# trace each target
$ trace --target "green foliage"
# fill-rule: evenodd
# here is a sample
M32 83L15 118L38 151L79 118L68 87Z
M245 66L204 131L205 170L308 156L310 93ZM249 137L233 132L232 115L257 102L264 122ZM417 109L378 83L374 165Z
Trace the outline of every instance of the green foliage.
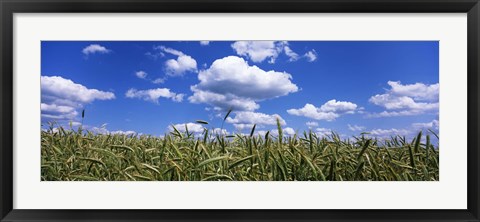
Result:
M155 137L143 135L103 135L81 130L68 130L60 128L41 131L41 180L46 181L125 181L137 180L166 181L275 181L283 180L295 181L404 181L408 180L423 181L439 181L439 148L431 144L430 135L424 136L425 142L421 142L422 136L421 132L409 143L404 137L392 136L390 140L382 141L362 135L353 139L341 140L339 135L334 133L328 137L322 138L311 132L306 132L289 137L284 136L281 127L278 127L278 136L273 136L269 131L265 136L254 135L255 127L253 127L249 135L232 135L212 134L206 128L202 135L194 135L187 130L182 132L173 127L173 132L162 137Z

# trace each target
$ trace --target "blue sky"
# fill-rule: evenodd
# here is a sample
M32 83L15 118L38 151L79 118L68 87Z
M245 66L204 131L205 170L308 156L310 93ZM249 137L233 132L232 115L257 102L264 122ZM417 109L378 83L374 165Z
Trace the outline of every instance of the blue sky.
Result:
M420 130L428 128L438 131L439 84L439 43L435 41L220 41L207 42L191 41L43 41L41 54L42 124L53 121L65 126L71 121L75 127L81 122L81 111L85 109L84 128L101 133L139 133L159 136L169 131L171 125L182 126L187 124L190 130L198 133L202 132L202 126L195 123L196 119L209 121L208 128L220 128L225 114L229 108L234 108L224 127L229 133L236 132L248 133L253 124L257 124L257 132L262 133L276 128L275 119L279 117L286 134L310 129L322 136L332 130L346 136L369 132L376 136L383 137L393 134L411 135Z

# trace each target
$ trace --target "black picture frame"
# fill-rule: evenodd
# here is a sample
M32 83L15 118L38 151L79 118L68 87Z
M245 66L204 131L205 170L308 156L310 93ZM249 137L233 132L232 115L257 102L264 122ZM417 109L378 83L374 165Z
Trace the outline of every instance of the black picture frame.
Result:
M86 0L82 1L52 0L0 0L1 22L1 36L0 47L2 52L0 63L1 70L0 81L1 85L0 154L0 221L174 221L224 221L228 220L241 221L435 221L480 221L479 210L479 149L480 145L479 126L479 88L480 38L479 34L480 18L480 7L479 0L338 0L181 0ZM411 13L419 12L434 13L449 13L462 12L468 14L468 150L468 209L464 210L212 210L25 210L13 209L13 115L13 107L13 13L85 13L166 13L177 12L200 13L206 12L215 13L219 12L226 13L294 13L320 12L325 13Z

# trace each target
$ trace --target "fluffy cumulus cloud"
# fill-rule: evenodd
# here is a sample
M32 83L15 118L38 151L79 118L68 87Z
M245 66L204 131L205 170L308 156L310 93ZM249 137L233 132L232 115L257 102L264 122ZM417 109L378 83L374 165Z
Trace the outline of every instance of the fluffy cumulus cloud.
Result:
M275 41L236 41L231 46L235 51L238 55L247 57L254 62L261 62L270 57L270 63L274 63L276 58L278 57L279 52L279 48L277 48Z
M206 103L211 105L215 107L215 110L219 110L231 108L235 110L255 110L260 107L255 101L249 98L244 98L231 94L222 95L222 94L212 92L203 90L199 90L195 87L191 87L192 91L194 92L193 96L188 98L190 102L195 103Z
M291 49L287 41L236 41L231 46L238 55L246 57L250 59L251 61L259 63L264 61L268 59L268 63L274 63L279 55L283 53L289 58L289 61L296 61L302 57ZM308 61L314 61L316 58L316 54L312 54L316 51L312 50L312 51L306 53L304 57L307 57ZM314 55L315 59L312 59Z
M374 129L370 131L370 135L377 137L384 138L389 138L393 135L398 136L407 136L413 133L411 132L413 131L406 129L400 129L392 128L390 129Z
M382 106L388 110L399 110L403 109L405 110L420 111L433 110L438 109L438 102L434 103L422 102L416 102L413 98L406 96L399 96L388 94L383 94L381 95L376 95L370 98L370 102L376 105Z
M163 52L177 56L177 58L175 59L170 59L165 62L165 70L167 75L170 76L182 76L189 72L197 72L197 64L196 60L180 51L162 46L159 46L154 49L159 50Z
M431 122L421 123L413 123L412 126L416 129L434 129L438 130L439 128L439 121L437 120L432 120Z
M250 129L252 128L255 123L259 128L263 127L267 125L276 125L277 123L277 119L278 119L281 125L287 125L285 121L281 116L277 114L273 114L271 115L262 113L246 111L242 111L244 112L235 112L235 118L229 117L225 120L227 121L225 122L233 124L234 126L237 130Z
M334 120L342 115L347 114L353 114L357 108L356 104L350 102L342 101L331 100L319 107L315 107L314 105L307 103L303 108L297 109L291 109L287 110L287 113L298 116L302 116L318 120L323 120L330 121Z
M73 119L78 115L78 111L74 107L62 106L58 106L54 104L49 104L41 103L41 109L42 115L41 113L42 118L46 119L47 120L69 120ZM53 110L52 107L56 107ZM66 111L68 110L73 110L71 111Z
M190 87L194 94L188 100L193 103L205 103L217 107L225 109L232 108L239 111L252 111L259 108L258 101L284 96L298 91L298 87L292 82L292 76L285 72L269 71L265 71L256 66L251 66L242 58L234 56L231 56L215 60L208 69L200 71L198 75L199 83Z
M198 134L203 133L204 129L204 126L200 124L196 123L188 122L190 123L184 123L176 124L172 125L178 130L182 132L185 132L188 128L188 132L193 132L194 134ZM174 131L174 128L171 126L169 126L169 131Z
M362 131L366 129L367 128L363 126L353 125L348 124L348 129L352 131Z
M96 100L108 100L115 99L115 95L110 92L106 92L95 89L90 89L80 84L75 83L71 80L56 76L41 76L41 88L42 92L41 101L42 99L41 105L42 117L47 119L68 120L74 119L78 114L80 109L86 104L88 104Z
M283 129L282 130L285 135L292 136L295 134L295 130L294 129L290 127L287 127Z
M391 88L387 90L385 94L378 94L370 98L369 102L376 105L384 107L386 110L379 113L368 114L371 117L380 117L403 116L423 114L429 112L437 113L439 108L439 84L428 85L421 83L410 84L404 85L400 82L388 81L388 84Z
M63 78L59 76L42 76L41 81L42 97L44 93L46 97L54 97L58 99L59 105L62 102L67 104L76 103L89 103L95 100L105 100L114 99L115 95L110 92L106 92L95 89L89 89L84 86L80 84L75 83L71 80Z
M132 88L127 91L125 95L128 98L134 98L141 99L155 103L158 103L159 98L165 98L170 99L175 102L179 102L183 101L184 94L178 94L170 91L170 89L166 88L160 88L144 90L139 90Z
M332 131L331 129L323 128L317 128L316 127L315 132L319 137L326 137L330 135L331 135Z
M438 101L439 93L439 83L435 84L427 85L422 83L418 83L406 85L402 85L399 81L395 82L393 81L389 81L388 84L391 88L390 93L397 96L407 96L413 98L414 100L425 101Z
M310 128L317 127L319 125L318 122L316 122L310 121L312 122L306 122L306 125Z
M83 49L82 52L83 54L88 56L88 55L97 53L104 54L111 52L112 51L103 46L96 44L91 44Z
M184 56L179 56L176 60L172 59L170 59L165 62L166 70L166 74L170 76L181 76L188 72L196 72L197 70L197 64L195 60L191 57L186 55Z
M63 113L67 113L76 112L75 108L74 107L58 105L54 104L49 104L41 103L41 110L45 112L50 112Z

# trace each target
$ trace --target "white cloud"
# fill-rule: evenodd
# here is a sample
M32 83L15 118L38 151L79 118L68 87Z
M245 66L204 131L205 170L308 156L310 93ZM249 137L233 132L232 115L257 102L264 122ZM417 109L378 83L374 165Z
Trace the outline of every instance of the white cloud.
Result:
M353 114L355 110L357 107L357 105L353 103L344 101L329 100L329 101L324 104L320 107L320 111L324 112L328 112L343 113Z
M315 50L313 48L312 50L307 52L307 53L304 54L304 58L305 56L309 62L312 62L316 60L317 58L317 54Z
M89 89L82 85L75 83L71 80L63 78L59 76L41 76L41 97L42 102L41 105L42 117L48 119L74 119L78 114L78 110L82 108L86 104L90 103L96 100L108 100L115 99L115 95L110 92L106 92L95 89Z
M431 122L423 123L413 123L412 126L416 129L437 129L438 131L439 127L439 121L437 120L432 120Z
M152 83L157 84L163 84L166 80L166 78L164 77L162 78L158 78L152 81Z
M153 80L147 77L148 75L149 74L144 71L139 71L135 72L136 77L137 77L144 80L148 81L155 84L162 84L167 80L167 76L166 76L159 78L153 79Z
M77 116L78 112L77 113L76 107L67 106L52 104L41 103L41 109L42 115L40 115L44 118L51 119L60 119L58 120L65 119L73 119Z
M58 127L54 127L52 128L44 128L40 129L44 132L48 132L57 133L59 132L59 128Z
M204 46L209 45L210 41L200 41L200 44Z
M274 63L279 55L283 53L288 57L290 62L296 61L302 57L291 49L287 41L236 41L231 46L235 51L238 55L243 56L248 58L252 61L258 63L262 62L267 59L269 63ZM316 53L314 49L304 54L307 60L311 62L316 60Z
M334 120L344 114L353 114L357 108L356 104L349 102L342 101L330 100L318 108L311 104L307 103L303 108L297 109L291 109L287 110L287 113L298 116L302 116L318 120L323 120L330 121Z
M389 129L375 129L370 131L370 135L376 136L382 138L390 138L390 136L406 136L411 134L412 133L410 130L404 129L400 129L393 128Z
M278 128L273 128L275 129L267 130L257 130L255 133L255 135L265 136L266 132L270 132L270 135L274 136L278 136ZM284 136L294 136L297 132L297 131L290 127L285 127L287 128L282 128L282 132ZM331 130L329 129L322 128L318 128L313 132L316 134L320 136L324 136L330 134Z
M406 110L402 111L383 111L379 113L369 113L365 116L374 118L377 117L392 117L403 116L407 116L418 115L423 114L423 111L417 110Z
M102 134L106 135L110 134L115 135L127 135L127 136L131 135L135 135L138 133L136 132L131 130L125 131L121 130L111 131L106 128L106 124L104 124L100 127L87 127L89 126L85 127L90 131L97 134Z
M165 56L166 55L162 52L155 51L153 52L146 52L145 55L150 58L154 60L158 60L157 59ZM154 49L156 49L155 46Z
M295 134L295 130L294 129L290 127L287 127L282 130L285 135L293 136Z
M332 132L332 130L331 129L323 128L317 128L315 131L316 134L320 137L325 137L329 136Z
M409 127L401 129L396 128L384 129L374 129L368 132L370 132L371 133L365 136L374 137L376 137L382 139L389 139L393 136L403 136L407 138L407 140L412 139L421 131L422 131L426 134L428 134L427 129L438 131L439 127L439 121L435 119L430 122L422 123L415 123L411 124L411 127ZM423 137L421 142L425 142L425 137Z
M68 79L65 79L59 76L41 76L41 82L42 96L55 97L59 99L66 100L76 103L89 103L95 100L108 100L116 98L113 93L100 91L96 89L89 89L84 86L80 84L77 84L72 81Z
M75 108L74 107L58 105L54 104L49 104L41 103L41 110L44 111L48 112L63 113L68 113L75 112Z
M439 84L426 85L422 83L418 83L406 85L402 85L400 81L388 81L388 85L390 85L391 86L390 93L397 96L405 96L413 98L414 100L429 101L438 101L439 93Z
M126 131L118 130L116 131L110 131L110 134L114 134L127 135L133 135L138 134L134 131L130 131L132 130Z
M228 135L229 133L226 129L216 128L215 127L212 131L213 134Z
M239 97L231 94L225 94L227 95L207 91L199 90L192 86L193 95L188 98L190 102L195 103L206 103L211 105L218 109L216 111L223 109L227 110L227 109L231 108L235 110L250 110L250 111L258 109L260 107L253 99Z
M52 128L53 132L58 132L60 127L63 127L66 131L77 128L81 126L85 130L87 130L95 134L103 134L107 135L109 134L116 135L114 134L123 135L142 135L142 133L138 133L135 131L129 130L125 131L121 130L117 130L111 131L107 129L107 123L105 123L100 126L93 126L85 125L80 122L69 120L71 121L58 121L54 123L58 126L58 127ZM42 128L43 131L48 131L48 129L46 128Z
M96 44L92 44L86 47L82 50L82 53L86 55L98 53L105 54L110 52L112 51L108 49L103 46Z
M285 127L287 128L282 128L282 132L284 136L292 136L296 133L294 129L290 127ZM278 129L276 128L271 130L270 131L270 135L274 136L278 136ZM267 131L260 131L259 130L258 135L265 135Z
M320 111L320 109L311 104L307 103L303 108L299 109L291 109L287 110L287 113L298 116L303 116L314 119L319 120L325 120L330 121L335 119L340 116L339 115L335 113L331 112L324 112Z
M155 49L177 56L177 59L170 59L165 62L165 66L166 74L169 76L183 76L185 73L190 72L196 72L197 70L197 64L196 60L180 51L162 46L157 46L159 47L155 47Z
M362 131L366 129L367 128L363 126L353 125L348 124L348 129L352 131Z
M194 92L193 96L189 97L189 101L193 103L206 103L216 107L220 107L224 109L232 108L240 111L245 110L252 111L260 107L256 102L286 95L298 91L298 87L291 82L292 76L286 72L265 71L256 66L251 66L242 58L234 56L230 56L214 61L210 68L199 72L198 78L200 82L190 88Z
M278 48L275 41L237 41L230 46L235 50L238 55L247 57L254 62L261 62L270 57L270 63L274 63L276 58L277 58L279 53L281 52L282 48Z
M262 130L258 130L257 132L256 130L254 134L256 135L265 136L267 132L268 132L270 131Z
M160 88L144 90L137 90L133 88L127 91L125 95L128 98L136 98L151 102L158 103L158 99L161 97L171 99L175 102L179 102L183 101L183 96L184 98L185 94L179 94L171 92L170 89L166 88Z
M230 117L227 118L225 122L233 124L236 129L240 130L247 129L251 129L255 123L258 127L262 127L266 125L276 125L277 123L277 118L278 118L281 125L286 125L285 121L280 115L276 114L269 115L269 114L260 113L256 112L245 111L243 112L235 112L235 116L234 118Z
M185 55L184 53L178 50L170 48L160 45L161 46L155 46L154 48L155 50L159 50L176 56L180 56Z
M289 46L284 46L284 50L285 54L289 57L289 61L295 61L299 59L299 55L293 51L291 50Z
M185 56L179 56L176 60L172 59L168 60L165 62L166 70L166 74L170 76L181 76L185 74L187 72L196 72L197 70L197 64L195 60L191 57L187 55L183 55Z
M439 106L438 100L439 92L439 84L426 85L422 83L418 83L406 85L402 85L400 82L388 81L388 84L391 88L384 94L379 94L372 96L368 101L374 104L383 107L387 110L379 113L368 114L368 117L387 117L398 116L417 115L429 112L438 112Z
M143 79L145 79L146 78L148 74L146 72L142 71L137 71L135 74L138 78Z
M185 132L186 130L187 127L188 129L188 131L196 134L203 133L204 129L204 126L200 124L196 123L189 122L189 123L174 124L174 127L181 132ZM173 127L171 126L169 126L169 131L174 131Z
M306 125L310 128L317 127L319 125L318 122L312 122L314 121L310 122L306 122Z
M238 124L233 124L236 130L241 131L246 130L244 129L248 130L252 129L254 125L255 124L247 123L236 123Z
M439 108L439 104L437 103L416 102L413 98L406 96L398 96L390 94L381 94L383 95L378 95L372 96L369 100L369 102L373 103L373 104L385 107L388 110L398 110L402 109L413 110L423 110L425 111L430 110L434 110Z

